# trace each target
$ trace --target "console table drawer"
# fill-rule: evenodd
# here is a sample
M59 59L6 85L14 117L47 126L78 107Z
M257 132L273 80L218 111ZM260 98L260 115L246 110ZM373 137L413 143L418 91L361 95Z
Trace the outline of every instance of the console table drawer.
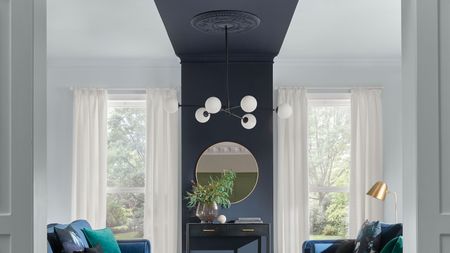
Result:
M236 253L240 252L239 249L248 244L256 241L257 248L257 252L260 253L265 249L265 253L270 253L272 248L271 245L271 229L270 224L265 223L263 224L229 224L231 223L224 224L188 223L186 226L186 253L190 253L194 250L215 250L232 251ZM262 243L264 240L265 244Z
M195 236L196 237L201 236L199 237L212 236L216 236L222 234L224 234L226 231L226 227L218 225L212 225L196 225L190 226L190 230L189 232L191 236Z
M228 233L229 233L236 236L260 236L268 233L267 232L266 226L247 224L246 225L232 226L229 227L229 229Z

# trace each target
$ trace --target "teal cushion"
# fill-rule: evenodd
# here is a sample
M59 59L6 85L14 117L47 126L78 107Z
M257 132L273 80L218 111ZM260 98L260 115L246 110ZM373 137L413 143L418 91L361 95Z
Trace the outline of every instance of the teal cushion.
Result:
M386 246L382 249L381 253L402 253L403 251L403 237L401 236L394 238L386 244Z
M87 239L87 240L92 247L97 247L95 246L100 245L104 252L105 253L121 253L119 246L111 230L112 229L107 228L98 230L94 230L87 228L85 228L82 230L85 235Z

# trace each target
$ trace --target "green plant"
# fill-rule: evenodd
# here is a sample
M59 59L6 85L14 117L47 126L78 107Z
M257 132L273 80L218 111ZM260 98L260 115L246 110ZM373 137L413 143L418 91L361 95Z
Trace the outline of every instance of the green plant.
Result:
M234 181L236 177L236 173L232 171L224 171L221 177L215 178L210 178L207 185L202 185L192 182L192 192L187 192L186 198L188 201L187 207L192 208L198 205L197 204L215 203L220 206L224 208L229 208L231 204L230 199L234 185Z

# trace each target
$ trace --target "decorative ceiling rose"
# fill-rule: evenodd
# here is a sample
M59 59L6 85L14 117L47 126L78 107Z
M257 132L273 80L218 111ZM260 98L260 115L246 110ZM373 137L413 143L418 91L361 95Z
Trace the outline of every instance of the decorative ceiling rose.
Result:
M261 21L259 17L251 13L242 11L234 10L215 10L201 13L193 17L191 21L191 25L195 28L203 32L210 33L223 33L226 26L229 33L233 33L246 32L254 29L258 27Z
M228 10L221 11L213 11L202 13L192 18L191 25L201 31L211 33L220 32L224 32L225 36L225 55L226 71L225 82L227 94L227 103L223 107L221 100L214 96L207 99L204 106L197 109L195 113L196 120L200 123L205 123L209 121L212 115L221 112L225 113L240 120L242 126L246 129L253 129L257 123L256 117L252 114L257 108L258 103L255 96L247 95L242 98L239 106L231 106L230 101L229 78L229 64L228 41L228 32L238 33L251 30L259 26L261 20L255 15L247 12ZM281 104L276 109L272 109L280 118L285 119L290 117L292 113L292 107L287 104ZM170 113L175 113L179 107L177 107L178 101L166 101L166 111ZM234 112L234 111L240 108L245 114L241 116Z

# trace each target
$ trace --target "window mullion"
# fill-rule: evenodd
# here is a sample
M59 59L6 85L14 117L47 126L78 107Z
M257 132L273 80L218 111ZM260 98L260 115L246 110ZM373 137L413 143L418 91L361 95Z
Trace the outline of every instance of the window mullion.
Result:
M107 193L145 193L145 187L107 187Z

